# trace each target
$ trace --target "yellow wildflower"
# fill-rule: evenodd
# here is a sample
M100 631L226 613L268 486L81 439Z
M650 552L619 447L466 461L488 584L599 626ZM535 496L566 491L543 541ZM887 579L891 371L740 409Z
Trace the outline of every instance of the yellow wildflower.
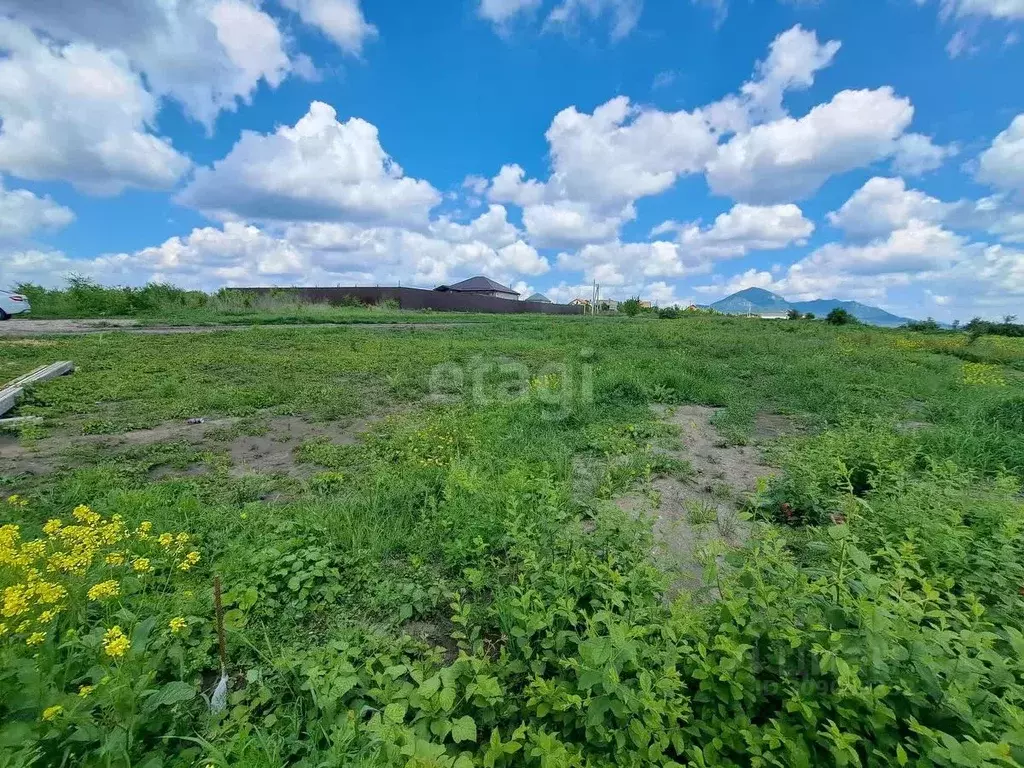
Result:
M37 621L41 624L46 624L52 622L57 616L59 612L59 608L57 609L52 609L44 611L39 615Z
M21 633L25 632L30 628L31 624L30 620L26 619L19 623L15 630L17 633Z
M17 584L5 588L3 592L3 599L2 616L5 618L10 618L18 616L24 613L28 610L31 591L21 584Z
M26 645L33 647L42 644L45 640L46 635L41 632L35 632L30 635L26 640Z
M27 506L28 501L21 497L17 494L11 494L7 499L7 503L12 506L21 507Z
M148 538L153 526L152 522L144 521L139 526L136 532L138 538L143 539Z
M82 523L88 526L94 525L102 519L100 515L92 510L88 505L79 505L72 512L73 517Z
M60 530L63 524L60 519L49 519L42 529L47 536L52 536Z
M187 554L182 562L178 566L181 571L189 571L200 559L200 554L196 551L192 551Z
M94 691L95 687L91 685L83 685L79 687L78 696L84 698L90 695Z
M39 603L43 604L52 605L67 597L67 591L62 585L44 581L36 581L33 586L33 590Z
M161 534L158 538L158 543L165 548L170 546L174 540L173 534L165 532Z
M187 622L184 617L179 617L181 616L170 619L169 626L172 633L177 634L187 628Z
M63 711L63 707L60 705L54 705L44 710L42 714L42 719L45 721L54 721Z
M119 583L115 580L106 580L95 585L89 589L88 594L89 600L94 601L102 600L109 597L114 597L119 595Z
M133 559L132 566L133 570L138 573L147 573L152 570L149 558L140 558Z
M0 637L5 636L9 631L7 624L3 622L0 622Z
M106 556L105 561L107 565L114 566L119 566L124 564L125 560L125 556L120 553L111 553Z
M103 640L104 653L113 658L119 658L125 655L131 646L129 639L125 636L120 626L114 626L105 633Z

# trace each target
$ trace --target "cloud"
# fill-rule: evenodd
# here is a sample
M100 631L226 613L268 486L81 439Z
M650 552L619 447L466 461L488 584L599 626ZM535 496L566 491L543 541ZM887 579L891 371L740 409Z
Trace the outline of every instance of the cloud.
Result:
M893 231L883 239L877 239L863 245L855 245L831 243L821 247L793 266L806 273L844 273L862 275L882 275L898 273L913 273L931 271L948 267L956 261L966 241L961 237L939 226L911 219L904 228Z
M377 28L366 21L358 0L280 0L285 7L297 12L306 24L318 28L343 51L357 56L361 54L365 43L375 38L378 33Z
M979 181L1001 189L1024 192L1024 114L1017 115L1008 128L996 136L989 148L980 155L975 177Z
M647 279L665 277L677 277L709 271L711 264L702 258L689 253L677 243L665 241L623 243L617 240L611 242L587 245L573 253L565 252L558 256L558 266L562 269L582 272L585 278L610 287L635 286Z
M643 0L561 0L545 15L544 30L559 30L565 32L576 30L584 19L595 20L606 16L611 23L610 36L613 42L626 36L635 28L642 10ZM542 7L544 0L480 0L477 10L478 15L494 25L499 34L506 34L510 23L516 18L534 13Z
M507 220L507 209L501 205L491 204L487 211L467 224L460 224L447 217L442 217L430 224L430 232L447 241L462 243L476 241L482 242L493 248L501 248L512 244L520 239L520 231Z
M643 4L642 0L563 0L549 14L545 23L547 28L558 26L572 28L579 24L581 17L589 17L594 19L607 15L611 22L610 36L612 41L620 40L629 34L635 27L640 17Z
M440 202L440 194L428 182L407 177L381 146L376 126L356 117L340 123L333 108L322 102L312 102L307 114L293 126L280 126L273 134L244 133L228 155L208 168L199 168L192 182L176 197L178 202L198 209L213 217L264 220L349 221L425 224L430 209Z
M92 46L128 59L135 70L143 72L154 95L176 99L193 118L210 127L220 110L233 110L239 101L248 102L261 82L276 88L291 71L308 72L308 61L301 56L292 61L286 51L286 40L272 17L247 0L165 0L161 2L138 2L134 0L34 0L28 4L19 0L0 0L0 10L56 40Z
M848 199L839 210L828 214L828 220L832 225L844 230L846 234L855 238L871 238L884 236L895 230L905 228L914 220L929 223L941 222L949 213L953 206L917 190L908 190L905 181L901 178L874 177L869 180Z
M673 230L678 233L678 240L687 252L708 259L719 259L741 257L754 250L777 250L792 245L803 245L814 230L814 224L805 218L800 208L793 204L770 206L753 206L745 204L736 204L731 210L716 217L711 227L703 229L697 224L680 225L673 222L667 222L655 228L651 235Z
M23 25L0 18L0 148L0 170L28 179L65 179L88 193L115 194L129 186L160 189L170 187L190 166L190 160L176 151L168 140L152 135L148 130L155 122L157 103L122 54L100 50L87 43L58 44L45 42Z
M831 176L873 163L894 153L898 146L896 142L913 118L913 108L908 99L896 96L892 89L887 86L875 90L841 91L827 103L816 106L804 117L797 119L787 117L751 128L749 132L735 136L719 148L717 156L708 163L707 178L713 192L744 201L759 203L785 202L809 197Z
M962 17L969 16L985 16L997 19L1010 20L1017 20L1024 19L1024 1L1020 0L942 0L942 14ZM918 0L919 4L923 0Z
M4 188L3 180L0 178L0 243L22 241L41 229L56 230L64 228L74 220L74 213L68 208L57 204L48 196L40 197L27 190L19 189L10 190Z
M362 227L356 224L304 223L269 230L242 222L226 222L222 226L197 228L186 236L170 238L160 245L129 253L106 254L90 259L73 259L57 251L26 250L6 255L4 279L13 283L28 281L50 286L61 284L69 273L84 274L107 284L140 285L153 281L173 283L184 287L212 290L225 286L373 284L433 286L482 272L511 284L520 275L541 275L550 270L549 262L521 239L495 249L476 239L458 243L432 235L396 227Z
M543 0L480 0L477 12L480 17L492 22L500 27L518 15L533 11L540 7Z
M841 45L837 40L820 44L815 33L797 25L775 37L770 46L768 57L756 65L756 78L743 86L741 92L747 100L752 111L767 118L778 118L784 114L782 103L784 92L791 90L804 90L813 85L815 73L831 64Z
M523 223L532 240L542 247L574 247L590 242L611 240L616 237L622 224L626 221L635 218L635 212L629 205L616 215L601 215L586 204L562 200L551 204L528 205L523 210Z
M917 133L908 133L897 139L893 162L893 169L898 173L913 176L920 175L939 168L946 159L954 156L960 151L956 145L942 146L934 144L931 138Z

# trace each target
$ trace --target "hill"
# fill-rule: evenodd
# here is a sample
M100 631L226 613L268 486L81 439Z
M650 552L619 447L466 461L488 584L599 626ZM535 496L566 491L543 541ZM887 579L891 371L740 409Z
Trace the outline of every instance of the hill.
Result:
M786 312L791 306L784 297L766 290L752 287L733 294L711 305L712 309L725 314L755 314L779 312Z
M751 287L740 291L710 305L713 310L726 314L777 314L793 309L803 313L811 312L822 318L835 308L842 308L862 322L883 327L896 327L911 322L909 318L897 316L880 308L853 301L846 301L835 299L818 299L806 301L791 302L780 295L760 288Z

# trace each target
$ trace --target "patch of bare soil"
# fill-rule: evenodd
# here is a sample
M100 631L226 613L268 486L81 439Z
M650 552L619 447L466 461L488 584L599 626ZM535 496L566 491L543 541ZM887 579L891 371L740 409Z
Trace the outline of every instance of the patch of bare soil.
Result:
M183 421L169 422L152 428L111 435L61 435L45 438L27 447L10 438L0 438L0 476L16 476L24 474L44 474L66 464L63 455L83 447L99 447L110 451L165 442L184 442L219 453L226 452L232 459L232 474L238 476L253 472L290 474L296 476L306 476L309 470L295 461L296 450L305 442L317 438L325 438L336 444L354 444L359 434L367 429L372 420L366 419L350 422L309 422L295 416L270 417L262 435L233 434L232 429L240 420L233 418L210 420L196 424L188 424ZM182 472L167 466L157 466L151 472L151 479L158 479L172 475L189 475L189 470ZM200 470L192 469L191 474L197 474Z
M757 446L733 446L721 436L712 421L720 409L695 405L658 409L659 416L680 430L681 449L663 451L690 464L695 474L688 483L670 477L653 480L651 494L631 493L617 500L615 504L631 515L648 514L654 518L656 557L665 567L676 572L672 594L684 589L701 598L717 594L715 586L704 583L704 566L730 549L742 545L749 535L749 526L741 511L748 496L756 490L758 480L772 475L775 470L765 463ZM797 429L793 421L783 416L761 414L755 422L755 438L770 439L794 433Z

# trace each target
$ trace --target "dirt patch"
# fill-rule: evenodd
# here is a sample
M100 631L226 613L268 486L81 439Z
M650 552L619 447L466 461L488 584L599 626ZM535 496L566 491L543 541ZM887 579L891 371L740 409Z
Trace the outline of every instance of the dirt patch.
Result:
M791 416L761 412L755 415L754 421L753 434L755 441L771 440L803 433L807 430L798 420Z
M84 447L97 447L114 452L123 449L167 442L184 442L217 453L227 453L232 459L232 475L239 476L255 472L289 474L295 476L307 476L310 469L295 462L295 451L305 442L317 438L325 438L335 444L353 444L375 419L363 419L352 422L309 422L294 415L269 418L262 435L235 434L239 419L231 418L208 420L199 424L188 424L182 421L169 422L155 427L113 435L68 435L43 438L27 448L11 438L0 438L0 476L47 473L65 464L62 456ZM178 471L164 464L151 469L150 478L156 480L172 475L184 476L199 474L198 470Z
M209 467L203 464L193 464L189 465L184 468L177 468L171 465L161 464L154 467L147 473L147 477L152 481L157 481L169 478L190 477L196 477L206 475L209 471Z
M684 588L699 596L713 596L717 591L714 585L706 584L703 577L705 565L713 559L719 559L728 549L740 546L749 534L749 526L741 514L745 499L757 488L758 479L773 475L773 469L762 461L759 448L729 445L711 421L721 409L692 405L669 409L657 408L658 415L680 430L681 449L662 451L672 457L689 462L694 472L692 480L685 482L672 478L659 478L652 482L653 493L649 496L631 493L616 500L616 505L631 515L649 514L653 517L656 542L656 557L664 566L677 573L670 596ZM772 421L773 431L782 427L781 422Z
M420 620L414 620L404 624L401 631L415 639L425 643L433 648L443 648L445 663L450 665L458 656L458 645L450 636L455 627L447 620L432 621Z

